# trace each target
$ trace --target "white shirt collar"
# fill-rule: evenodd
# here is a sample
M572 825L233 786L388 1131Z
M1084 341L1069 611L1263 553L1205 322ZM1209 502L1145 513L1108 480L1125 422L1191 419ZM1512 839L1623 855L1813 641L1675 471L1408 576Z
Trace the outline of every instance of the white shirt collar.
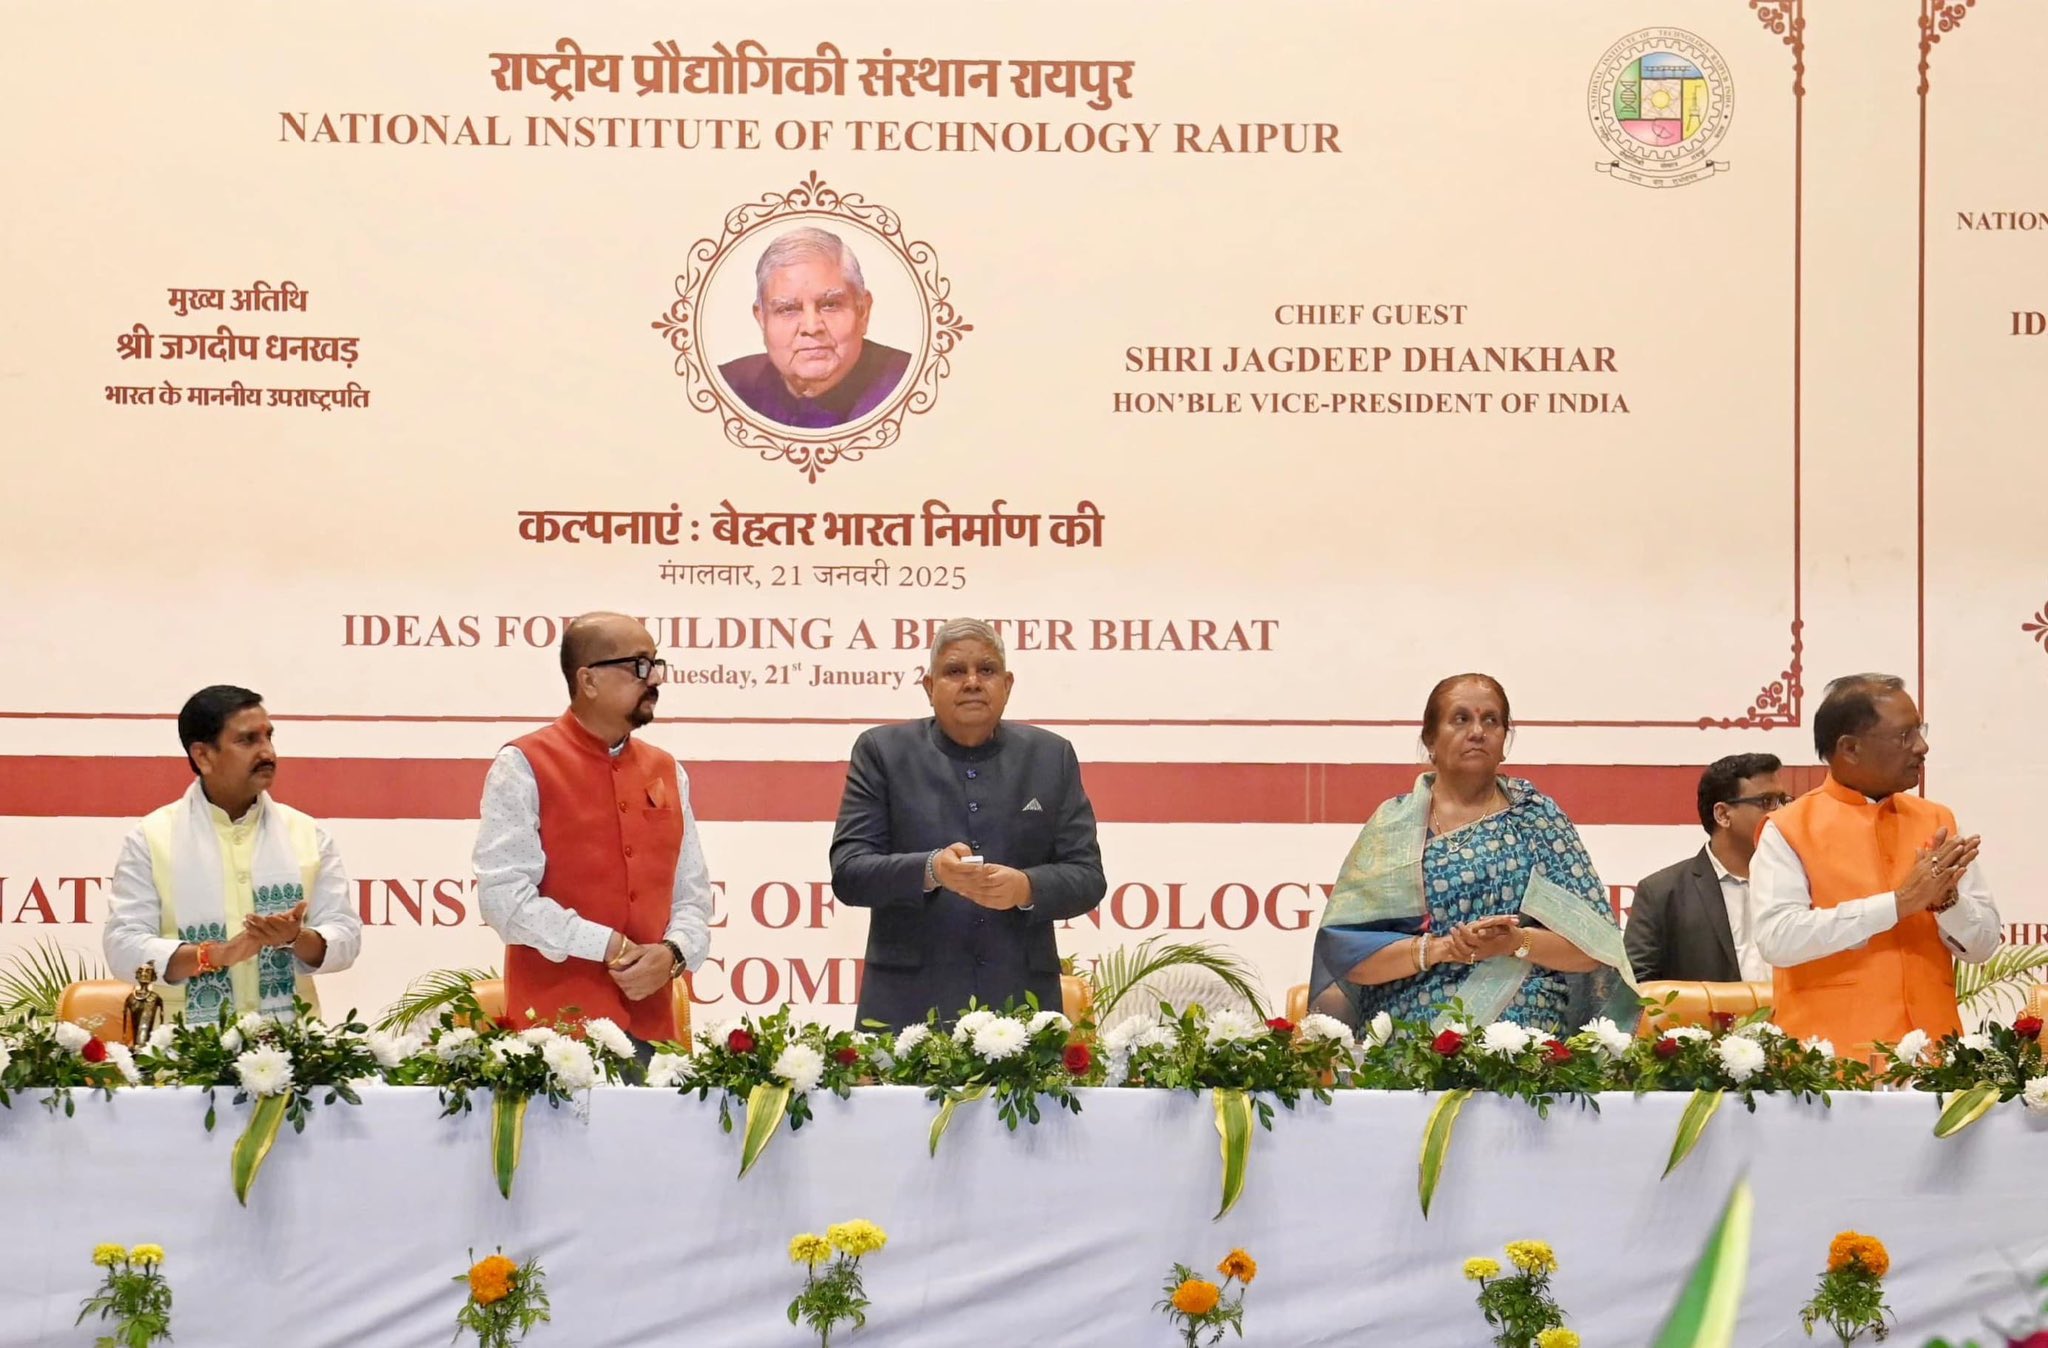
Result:
M1724 884L1732 880L1739 884L1748 884L1747 878L1735 876L1722 862L1712 848L1710 845L1704 849L1719 882Z

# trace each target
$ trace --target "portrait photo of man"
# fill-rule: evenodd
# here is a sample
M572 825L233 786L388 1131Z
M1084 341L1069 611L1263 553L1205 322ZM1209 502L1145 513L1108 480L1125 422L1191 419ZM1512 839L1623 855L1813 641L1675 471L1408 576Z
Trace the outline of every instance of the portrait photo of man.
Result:
M854 253L837 234L806 225L773 238L758 260L753 313L765 350L721 364L718 371L737 398L756 413L783 426L822 430L858 421L882 406L898 388L910 366L911 354L866 338L875 302Z

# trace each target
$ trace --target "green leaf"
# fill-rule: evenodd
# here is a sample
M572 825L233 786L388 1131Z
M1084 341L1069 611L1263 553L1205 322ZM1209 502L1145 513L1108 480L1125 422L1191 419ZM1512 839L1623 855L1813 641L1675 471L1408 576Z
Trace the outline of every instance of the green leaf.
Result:
M1682 1116L1662 1178L1667 1177L1689 1156L1707 1124L1718 1110L1724 1100L1724 1091L1717 1089L1701 1089L1694 1092Z
M941 1139L951 1124L956 1109L961 1104L980 1100L990 1092L986 1085L978 1085L944 1092L940 1109L931 1127L929 1139L929 1154L935 1157Z
M1131 948L1119 948L1100 955L1086 976L1091 986L1094 1016L1099 1023L1105 1021L1110 1010L1143 979L1166 968L1188 965L1204 968L1215 974L1232 992L1245 999L1261 1019L1267 1015L1259 975L1243 958L1226 947L1204 943L1171 942L1161 945L1162 937L1152 937Z
M247 1196L278 1136L290 1099L289 1093L261 1097L255 1102L248 1125L234 1146L231 1158L231 1169L234 1191L239 1203L246 1206Z
M1213 1220L1219 1220L1233 1208L1241 1196L1246 1182L1253 1127L1252 1102L1245 1090L1220 1088L1213 1091L1216 1127L1219 1134L1222 1160L1222 1188L1221 1205Z
M1728 1197L1717 1225L1703 1246L1676 1304L1650 1348L1731 1348L1748 1266L1754 1199L1747 1178L1738 1180Z
M743 1149L739 1178L745 1178L778 1130L788 1111L792 1090L789 1084L764 1084L752 1088L747 1097Z
M1999 1088L1994 1084L1980 1084L1950 1097L1934 1128L1934 1135L1941 1139L1954 1136L1979 1120L1999 1101Z
M0 1024L40 1019L53 1021L63 989L74 982L107 977L105 967L45 936L29 949L15 952L0 969Z
M1985 1015L2009 1015L2017 1012L2035 983L2043 981L2042 972L2048 969L2048 945L2026 945L2004 944L1983 964L1957 963L1955 967L1955 991L1961 1009L1984 1011Z
M494 1173L502 1196L509 1200L512 1190L514 1176L521 1159L525 1118L531 1096L494 1092L492 1112L492 1158Z
M499 976L495 969L471 968L452 970L433 970L412 980L398 999L388 1006L375 1027L381 1030L406 1030L418 1023L435 1020L469 992L474 982L494 979Z
M1456 1120L1464 1104L1474 1093L1472 1089L1466 1088L1445 1092L1432 1112L1426 1126L1420 1160L1419 1181L1419 1196L1423 1215L1426 1220L1440 1178Z

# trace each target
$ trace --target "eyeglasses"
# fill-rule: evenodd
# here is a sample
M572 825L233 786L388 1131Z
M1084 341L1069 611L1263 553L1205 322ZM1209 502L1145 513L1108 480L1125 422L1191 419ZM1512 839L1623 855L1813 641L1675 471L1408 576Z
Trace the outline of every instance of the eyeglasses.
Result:
M627 656L591 662L586 668L617 667L629 669L635 679L645 682L661 682L666 680L669 667L665 660L641 656ZM660 676L650 679L651 674Z
M1787 793L1778 792L1732 798L1727 802L1731 807L1748 805L1760 808L1767 812L1771 812L1789 805L1795 797Z

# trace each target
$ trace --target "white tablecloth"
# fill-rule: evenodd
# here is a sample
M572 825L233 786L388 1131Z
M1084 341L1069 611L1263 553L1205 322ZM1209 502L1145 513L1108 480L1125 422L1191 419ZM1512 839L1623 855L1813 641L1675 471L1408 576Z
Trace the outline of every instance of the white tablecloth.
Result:
M1604 1097L1598 1115L1563 1106L1547 1122L1517 1103L1479 1097L1464 1110L1432 1218L1417 1209L1417 1149L1432 1097L1351 1092L1256 1136L1246 1197L1217 1223L1218 1145L1208 1098L1139 1091L1083 1091L1084 1114L1007 1134L986 1102L963 1109L935 1159L925 1153L932 1106L915 1090L882 1087L820 1102L814 1124L779 1137L751 1176L737 1180L738 1138L718 1131L716 1105L653 1091L599 1090L586 1121L536 1104L512 1200L499 1197L487 1161L487 1107L444 1121L431 1090L372 1089L361 1108L321 1108L304 1135L284 1132L244 1211L230 1192L229 1153L246 1111L227 1108L209 1136L198 1091L137 1091L83 1100L69 1120L20 1095L0 1117L0 1348L91 1342L71 1321L97 1278L88 1256L97 1241L166 1245L178 1344L259 1348L441 1348L449 1342L469 1250L542 1259L557 1318L530 1337L533 1348L665 1343L770 1348L807 1342L783 1317L800 1275L785 1259L790 1235L858 1216L883 1224L891 1245L864 1265L874 1310L853 1345L945 1348L1172 1344L1152 1306L1173 1260L1207 1268L1236 1244L1257 1258L1246 1345L1483 1345L1487 1340L1459 1265L1519 1237L1551 1241L1563 1262L1555 1290L1589 1347L1645 1344L1739 1172L1757 1188L1757 1241L1738 1345L1808 1344L1796 1321L1836 1230L1854 1227L1890 1245L1900 1344L1974 1327L1977 1307L2014 1305L2008 1259L2037 1272L2048 1262L2048 1128L2013 1104L1947 1143L1933 1139L1934 1103L1923 1096L1838 1096L1832 1109L1769 1101L1753 1116L1731 1101L1674 1177L1658 1181L1686 1096Z

